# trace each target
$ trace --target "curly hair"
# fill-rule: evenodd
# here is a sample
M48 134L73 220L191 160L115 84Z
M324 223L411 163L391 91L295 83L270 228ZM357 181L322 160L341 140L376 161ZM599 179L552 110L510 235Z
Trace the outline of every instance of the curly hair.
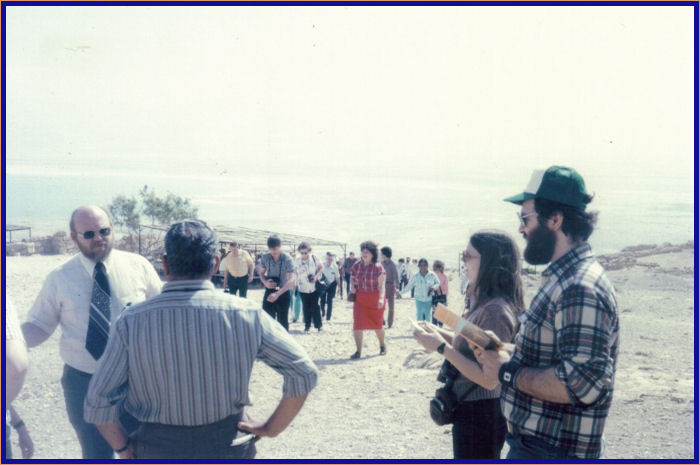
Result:
M535 198L535 210L538 215L538 221L541 226L545 226L548 219L558 212L563 215L562 232L574 241L587 241L594 230L597 222L598 215L597 211L586 212L585 209L578 208L542 198ZM588 204L592 199L590 195L586 198Z
M375 263L378 261L378 246L375 242L371 241L365 241L360 244L360 250L368 250L372 255L372 262Z

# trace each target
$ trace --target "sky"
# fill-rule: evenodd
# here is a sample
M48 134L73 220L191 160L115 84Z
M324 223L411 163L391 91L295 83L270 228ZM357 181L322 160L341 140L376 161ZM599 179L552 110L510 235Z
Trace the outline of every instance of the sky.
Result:
M616 7L450 6L365 7L349 6L276 7L130 6L8 6L6 10L6 174L108 173L141 170L236 174L244 170L325 173L459 173L467 170L494 175L519 172L524 184L531 169L556 164L570 165L589 175L621 175L682 176L692 186L693 160L693 7L649 6Z

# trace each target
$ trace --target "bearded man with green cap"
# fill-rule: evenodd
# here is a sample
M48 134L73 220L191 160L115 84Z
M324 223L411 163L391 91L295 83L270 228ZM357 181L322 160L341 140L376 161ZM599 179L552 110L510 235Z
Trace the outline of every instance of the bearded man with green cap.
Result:
M520 317L521 324L513 346L499 351L474 350L485 376L491 379L494 386L502 383L501 406L508 425L507 441L510 447L507 459L593 459L601 457L603 450L603 431L612 401L615 371L619 349L619 319L614 289L587 242L595 226L598 213L585 211L593 197L587 193L583 179L573 168L553 166L545 171L535 171L525 191L504 200L521 206L519 231L527 241L523 256L531 265L549 264L542 274L542 283L529 308Z

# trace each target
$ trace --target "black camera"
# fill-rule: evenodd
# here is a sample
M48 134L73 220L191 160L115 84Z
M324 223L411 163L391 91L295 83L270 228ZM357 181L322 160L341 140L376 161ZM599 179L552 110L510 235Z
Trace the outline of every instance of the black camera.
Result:
M458 405L456 396L452 390L452 386L459 373L457 369L449 361L445 360L442 365L436 379L440 382L445 383L444 386L436 390L435 395L430 402L430 414L431 418L437 425L441 426L447 424L453 423L455 418L455 412Z
M455 414L458 404L457 399L451 388L452 387L444 386L436 390L435 395L430 402L430 414L431 418L437 425L441 426L448 424L453 423L455 419Z
M454 381L457 377L459 373L455 366L448 361L444 360L442 365L437 376L437 381L447 384L451 386Z
M309 274L308 273L307 278L309 282L313 282L314 280L314 274Z

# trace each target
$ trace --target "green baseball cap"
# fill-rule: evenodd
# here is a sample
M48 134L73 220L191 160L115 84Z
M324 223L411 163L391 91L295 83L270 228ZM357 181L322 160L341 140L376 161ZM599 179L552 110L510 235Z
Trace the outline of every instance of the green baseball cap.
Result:
M586 192L584 180L577 171L572 168L560 166L552 166L545 171L541 170L535 170L524 192L503 200L520 205L526 200L538 198L542 198L578 208L586 208L588 195Z

